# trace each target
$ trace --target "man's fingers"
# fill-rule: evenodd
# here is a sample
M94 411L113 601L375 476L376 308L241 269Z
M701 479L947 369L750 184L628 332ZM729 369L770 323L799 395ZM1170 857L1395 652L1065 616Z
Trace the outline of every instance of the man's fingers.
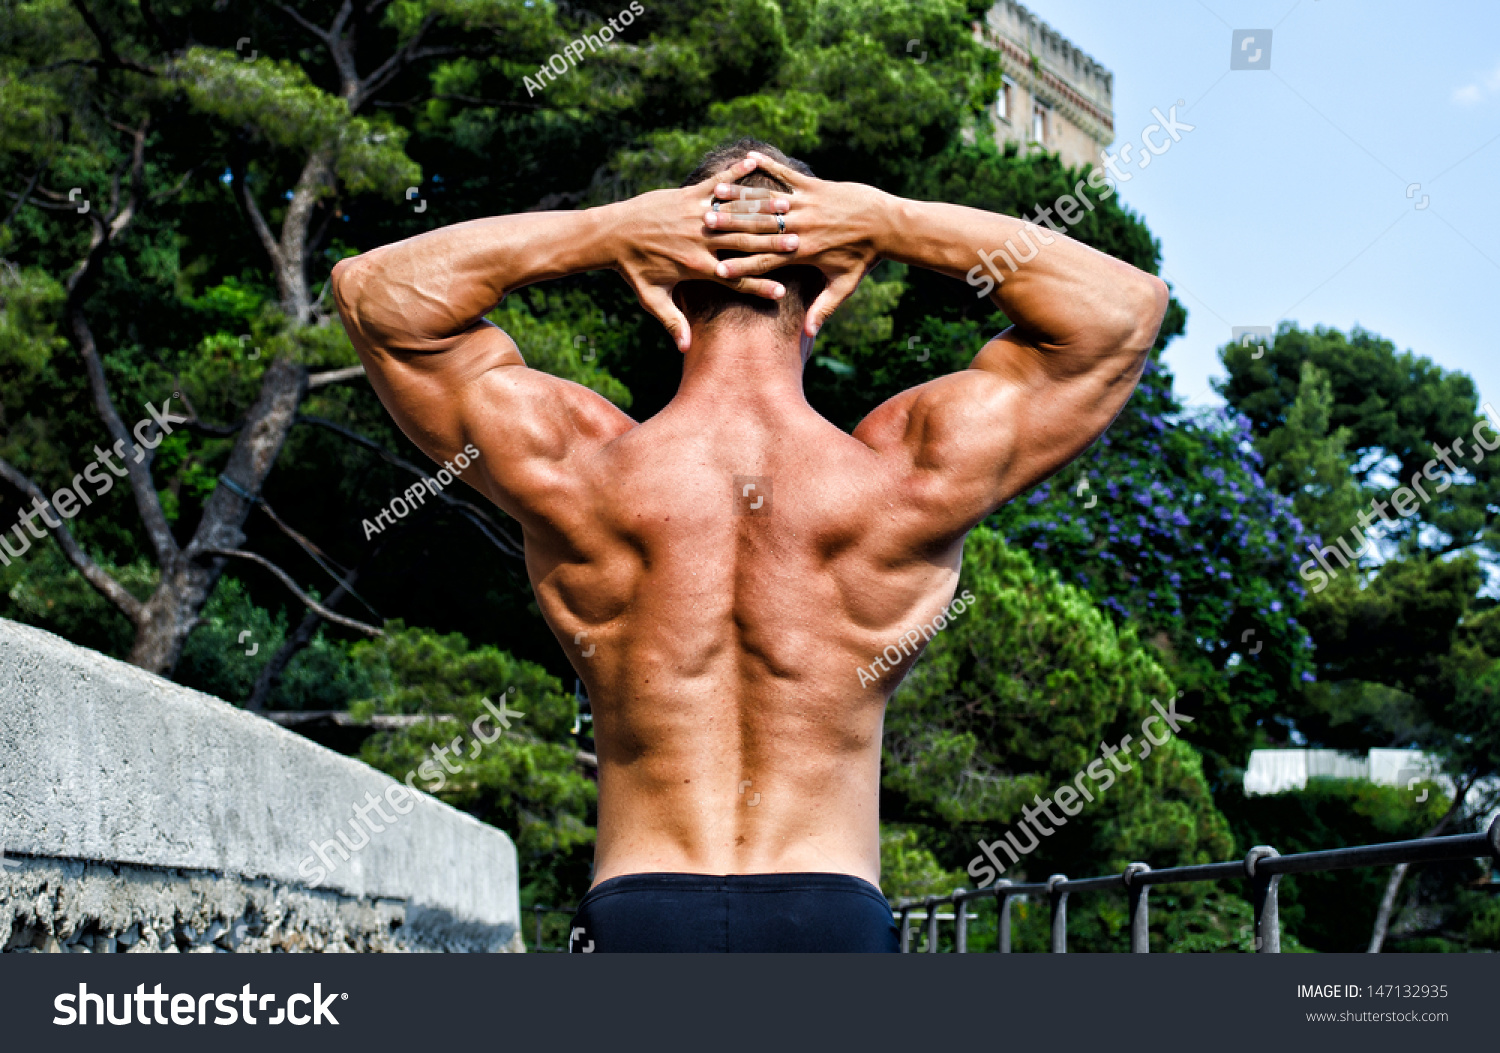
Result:
M822 325L838 306L854 292L863 277L862 271L849 271L835 276L817 297L807 313L805 326L806 336L815 336Z
M767 234L790 234L786 229L788 222L785 217L771 215L742 213L731 214L722 211L717 213L709 212L704 215L704 224L714 232L733 232Z
M763 154L753 151L749 153L748 158L756 161L757 168L773 176L782 182L796 190L806 189L810 182L809 177Z
M727 213L736 214L784 214L790 211L790 200L784 196L749 198L732 197L724 201L724 195L715 195L720 198L719 205L715 212L721 214ZM737 189L754 190L759 188L741 188Z
M749 276L763 274L767 271L790 265L787 256L774 253L766 254L748 256L719 261L715 271L715 277L725 282Z
M705 188L710 195L714 186L720 183L731 183L759 167L757 161L748 157L735 162L697 186Z
M735 291L759 296L772 300L778 300L785 295L785 289L780 283L773 280L761 278L746 277L732 280L721 280L720 283Z
M796 234L774 234L742 232L711 233L708 238L709 247L714 251L727 250L749 253L793 253L798 247L800 240Z
M668 291L656 286L649 286L638 290L638 296L643 306L664 325L679 350L684 352L689 348L691 340L690 328L687 319L676 305Z

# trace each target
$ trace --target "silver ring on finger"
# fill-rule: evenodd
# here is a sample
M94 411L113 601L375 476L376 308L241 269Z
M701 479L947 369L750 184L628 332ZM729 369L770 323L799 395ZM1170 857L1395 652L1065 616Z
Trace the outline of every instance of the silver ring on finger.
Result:
M721 202L715 198L711 203L711 208L714 213L718 213L720 210L720 206Z
M784 234L786 230L786 226L784 217L780 215L775 215L778 225L778 234Z

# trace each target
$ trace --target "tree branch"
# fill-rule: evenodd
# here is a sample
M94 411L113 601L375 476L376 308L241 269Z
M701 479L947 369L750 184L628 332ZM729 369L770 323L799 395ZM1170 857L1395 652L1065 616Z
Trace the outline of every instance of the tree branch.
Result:
M431 57L435 50L457 50L453 49L430 49L426 52L419 52L418 47L424 35L437 21L437 15L429 14L419 25L409 40L403 46L367 77L355 83L354 90L347 98L351 113L355 112L372 96L379 91L409 64L419 58Z
M260 672L246 705L247 711L262 712L267 701L293 657L310 643L323 620L316 611L309 610L294 632L273 655ZM390 540L413 521L408 518L398 522L393 530L383 533L369 554L360 564L349 570L344 581L328 595L324 602L330 609L353 591L352 587L367 566L374 563Z
M411 109L417 105L434 99L446 101L455 101L478 106L506 108L528 111L537 111L543 108L541 104L511 100L489 99L461 94L445 93L433 93L416 96L406 101L389 102L377 100L371 104L377 108L386 109Z
M244 427L244 420L228 425L220 425L203 421L190 401L188 393L182 384L179 376L174 375L174 380L180 400L190 416L185 423L190 427L210 435L225 437L235 434Z
M156 493L150 470L153 457L151 451L136 446L114 404L97 344L83 307L106 253L136 216L135 201L143 179L146 123L146 119L132 133L135 138L130 165L130 189L125 202L107 223L92 212L93 228L89 250L66 281L67 296L63 310L72 342L84 364L93 403L116 450L139 449L139 460L120 452L136 504L160 566L167 567L179 552Z
M231 178L254 231L271 259L273 266L279 272L282 263L280 246L259 208L248 185L248 166L231 171Z
M315 36L326 45L331 45L331 38L330 33L305 18L294 8L286 4L277 2L273 5L289 16L303 28Z
M514 539L482 509L469 502L451 496L442 490L433 495L441 502L455 507L497 547L506 555L523 561L525 557L523 545ZM377 453L390 464L424 479L430 478L430 474L401 458L374 440L335 422L321 417L299 414L296 421L326 428Z
M11 209L0 226L8 226L13 220L36 186L45 169L45 165L41 165L36 171L21 194L17 196L16 203Z
M328 621L377 637L385 635L381 629L339 614L327 608L300 589L286 572L262 556L242 550L232 549L204 548L202 552L218 556L244 559L261 565L272 573L306 606Z
M361 377L365 375L365 368L362 364L353 366L311 374L308 379L308 388L312 389Z
M295 542L327 573L334 579L338 586L360 601L370 613L378 618L382 617L374 607L354 590L349 570L342 566L304 535L297 531L278 516L264 498L259 498L257 502L261 509L281 531Z
M186 171L174 186L169 190L158 191L147 199L154 203L164 200L177 194L183 189L189 179L198 169L201 165L194 165Z
M159 72L131 61L121 59L103 32L102 28L81 0L72 0L73 7L77 10L99 46L103 62L106 67L123 69L154 77L160 76Z
M139 626L142 616L143 604L127 591L107 572L86 554L68 529L65 518L56 515L48 498L32 480L4 459L0 457L0 476L17 490L36 501L40 501L47 514L55 517L60 526L53 527L42 517L43 525L49 529L68 558L89 584L131 621L133 625Z
M1381 952L1394 912L1395 902L1401 885L1411 865L1404 862L1395 865L1383 895L1372 930L1371 940L1367 952L1372 954ZM1427 838L1439 835L1462 810L1469 791L1477 779L1471 778L1457 789L1453 803L1445 814L1423 837Z

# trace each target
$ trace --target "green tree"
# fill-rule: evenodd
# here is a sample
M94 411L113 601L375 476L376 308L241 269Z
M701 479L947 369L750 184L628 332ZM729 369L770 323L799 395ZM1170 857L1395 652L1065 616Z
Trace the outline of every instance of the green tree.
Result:
M974 595L973 605L941 632L890 702L886 723L883 814L888 822L913 830L939 863L981 879L985 863L977 842L1002 836L1029 805L1075 779L1102 756L1100 746L1142 736L1142 721L1158 712L1151 703L1176 701L1172 681L1128 628L1120 632L1086 594L1035 566L1028 557L982 526L967 539L960 587ZM1222 860L1232 851L1227 825L1214 806L1198 755L1187 741L1176 736L1157 746L1125 744L1114 785L1091 775L1099 796L1047 836L1005 876L1035 880L1056 872L1092 877L1140 859L1158 867ZM1079 946L1104 946L1123 933L1116 905L1079 912Z
M1292 497L1295 514L1309 533L1319 537L1332 537L1346 530L1365 503L1351 472L1352 465L1346 451L1352 431L1347 426L1330 430L1329 418L1334 404L1328 375L1309 360L1303 360L1296 400L1289 407L1284 425L1267 434L1256 446L1268 467L1265 476L1267 484Z
M1460 372L1446 370L1411 352L1397 353L1391 342L1358 328L1348 334L1321 327L1308 332L1284 322L1259 359L1250 348L1231 344L1220 351L1229 377L1218 388L1232 407L1249 418L1258 444L1283 442L1273 436L1288 426L1290 410L1298 399L1304 361L1327 375L1332 398L1327 410L1330 434L1344 433L1363 501L1389 501L1393 492L1416 477L1427 496L1410 516L1386 516L1380 531L1392 548L1421 549L1442 555L1465 550L1480 543L1494 550L1496 508L1500 508L1500 458L1484 455L1476 392L1471 378ZM1438 449L1445 449L1462 470L1455 475L1442 466ZM1328 526L1341 534L1356 525L1352 520ZM1451 476L1451 483L1438 492L1439 476ZM1464 444L1454 451L1455 438Z
M480 0L266 7L244 20L213 18L206 2L177 5L166 11L9 0L0 59L0 168L24 188L7 214L0 249L22 260L6 266L4 371L26 382L6 395L20 406L0 437L0 477L27 501L42 501L75 474L76 450L116 443L128 475L109 506L122 515L106 526L47 525L73 566L133 627L128 659L153 671L172 671L230 557L264 566L319 616L368 634L380 630L320 605L272 560L244 548L247 522L311 392L358 377L353 350L314 289L345 250L328 232L350 203L375 193L397 203L422 170L404 151L410 130L375 107L382 93L440 76L445 63L533 47L557 34L550 7ZM133 564L147 558L157 572L143 596L124 586L106 564ZM58 333L66 338L75 361L59 381L38 368L60 352ZM170 437L154 423L137 439L131 422L151 419L147 405L181 425ZM225 204L241 208L245 226L224 228ZM311 399L314 412L344 400L330 391ZM619 384L593 368L587 378L618 393ZM298 629L287 646L304 646L314 631ZM256 273L269 271L271 296Z
M575 717L574 695L544 670L493 646L471 648L461 634L440 635L394 622L384 638L357 644L354 657L371 683L371 696L352 707L356 716L368 718L376 714L421 715L429 719L375 735L362 747L361 760L404 781L409 772L419 771L418 788L512 835L518 851L523 899L529 902L569 902L588 886L595 830L590 824L598 789L581 771L571 731ZM490 703L497 707L505 699L503 712L518 711L509 728L498 727ZM440 760L436 751L447 747L451 756Z

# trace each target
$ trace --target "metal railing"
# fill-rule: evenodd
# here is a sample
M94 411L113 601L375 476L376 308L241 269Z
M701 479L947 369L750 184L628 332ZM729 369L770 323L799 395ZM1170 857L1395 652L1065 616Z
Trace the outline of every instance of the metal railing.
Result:
M946 896L899 900L891 909L900 921L901 952L910 952L912 914L920 914L927 928L927 953L939 951L939 922L952 921L955 926L954 950L967 954L968 922L979 917L968 910L969 903L989 898L998 899L998 952L1011 953L1010 901L1020 895L1048 894L1051 911L1050 952L1067 952L1067 899L1070 894L1124 888L1129 906L1130 952L1149 953L1147 896L1151 886L1239 878L1250 881L1255 918L1255 950L1261 953L1280 953L1280 931L1277 898L1279 879L1284 875L1396 864L1463 860L1488 856L1500 862L1500 820L1497 816L1486 832L1282 855L1269 846L1254 846L1242 860L1153 870L1144 863L1130 863L1121 874L1074 880L1058 873L1044 882L1014 883L1003 878L988 888L973 890L959 889ZM939 914L941 907L953 907L951 914Z
M528 949L534 953L551 953L564 952L568 950L569 939L565 937L562 946L557 948L547 948L543 946L543 914L565 914L571 917L576 911L577 907L551 907L540 904L535 904L529 907L521 908L525 911L532 913L535 927L535 936L533 946Z

